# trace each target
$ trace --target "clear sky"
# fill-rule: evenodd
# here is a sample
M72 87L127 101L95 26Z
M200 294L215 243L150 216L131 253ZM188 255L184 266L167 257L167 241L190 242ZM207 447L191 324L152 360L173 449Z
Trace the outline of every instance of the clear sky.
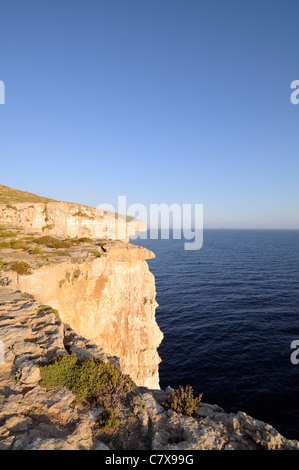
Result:
M299 0L45 0L1 0L0 17L0 80L5 83L5 104L0 106L0 151L2 184L53 198L96 206L102 202L116 204L118 195L126 195L128 203L204 204L205 227L246 228L299 228L299 105L290 104L291 82L299 79L298 45L299 41Z

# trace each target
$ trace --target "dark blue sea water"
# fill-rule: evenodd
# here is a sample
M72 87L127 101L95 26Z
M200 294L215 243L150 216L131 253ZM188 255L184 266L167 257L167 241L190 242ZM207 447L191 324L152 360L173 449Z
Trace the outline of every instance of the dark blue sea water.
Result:
M160 387L192 384L196 393L203 393L203 402L216 403L228 412L244 411L254 417L269 423L287 437L299 439L299 366L291 363L291 342L299 339L299 231L271 230L205 230L203 246L199 251L184 251L184 240L136 240L131 242L147 247L156 253L156 259L148 261L150 269L155 274L158 306L156 313L156 319L165 337L158 351L163 361L160 365Z

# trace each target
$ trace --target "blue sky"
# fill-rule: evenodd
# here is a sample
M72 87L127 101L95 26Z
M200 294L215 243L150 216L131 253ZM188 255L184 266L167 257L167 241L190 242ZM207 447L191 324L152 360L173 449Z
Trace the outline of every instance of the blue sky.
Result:
M126 195L128 203L204 204L204 227L249 228L299 228L298 206L299 198L299 106L290 104L291 81L299 79L298 47L299 39L298 17L299 5L298 0L225 0L42 0L2 0L0 34L0 79L5 83L6 103L0 106L0 133L1 183L52 198L96 206L102 202L116 204L118 195Z

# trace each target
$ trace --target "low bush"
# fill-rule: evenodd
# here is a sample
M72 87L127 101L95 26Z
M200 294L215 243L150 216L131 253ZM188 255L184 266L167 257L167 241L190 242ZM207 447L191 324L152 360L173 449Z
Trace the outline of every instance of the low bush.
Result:
M53 313L55 315L56 321L60 323L61 321L61 319L58 310L51 307L52 306L45 305L41 305L37 310L37 314L38 314L42 312L47 313Z
M83 238L74 239L74 243L78 244L83 243L93 243L93 240L91 238L85 237L81 237Z
M38 247L35 247L31 252L31 254L35 255L37 254L41 254L45 253Z
M70 248L73 244L71 240L61 240L49 235L46 235L32 240L39 245L45 245L49 246L53 248Z
M0 241L0 248L10 248L18 250L20 249L27 250L28 248L28 246L23 242L19 240L11 240L9 241Z
M92 255L98 258L102 256L102 252L101 254L100 252L95 250L91 250L90 253Z
M4 262L2 261L0 264L0 268L9 271L13 271L20 275L26 275L30 274L31 270L31 266L27 263L23 261L15 261L10 263Z
M202 393L197 397L193 397L193 390L191 386L187 385L185 389L181 386L177 389L172 392L161 405L166 409L171 409L180 414L191 416L199 405L202 397Z
M108 409L103 411L97 420L97 424L103 429L107 431L113 430L119 425L120 421L117 419L115 419L114 413L112 409Z
M129 392L134 388L134 384L129 376L123 374L105 362L98 358L90 358L85 360L81 360L74 354L66 356L59 356L53 359L49 365L40 368L41 374L40 385L46 388L65 386L72 390L78 401L91 405L97 405L104 406L107 410L112 409L117 410L121 402Z
M7 231L3 229L0 229L0 238L12 237L16 237L17 235L17 233L11 231Z
M21 249L26 250L28 249L28 247L23 241L19 240L11 240L10 242L10 246L12 249L19 250Z
M133 408L133 412L135 415L139 415L145 413L146 409L146 406L144 398L142 396L136 395L138 396L133 397L132 403L131 403Z
M77 268L73 273L72 278L72 282L76 281L80 276L81 272L79 268Z
M64 251L57 250L59 251L53 251L55 252L48 253L48 255L55 256L66 256L70 257L72 255L68 252Z
M2 241L0 243L0 248L10 248L10 242Z

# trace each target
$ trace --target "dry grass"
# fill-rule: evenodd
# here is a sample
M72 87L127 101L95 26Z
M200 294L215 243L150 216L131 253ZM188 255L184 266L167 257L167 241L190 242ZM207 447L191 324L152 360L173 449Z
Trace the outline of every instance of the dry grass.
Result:
M13 203L31 202L32 203L45 203L50 202L55 200L43 197L36 195L32 193L22 191L2 185L0 185L0 204L6 204L9 206Z

